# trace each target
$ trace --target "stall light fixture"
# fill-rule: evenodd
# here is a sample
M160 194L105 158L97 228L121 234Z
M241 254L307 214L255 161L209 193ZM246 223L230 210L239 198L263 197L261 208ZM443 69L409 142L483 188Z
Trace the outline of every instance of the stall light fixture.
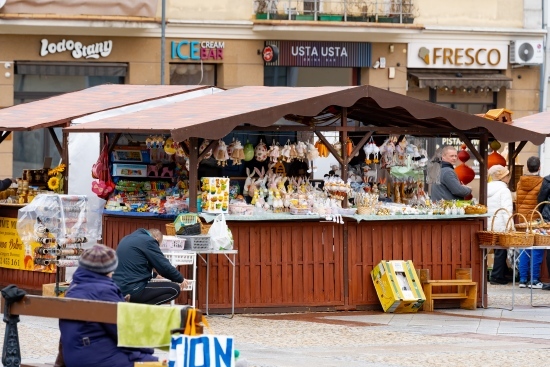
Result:
M389 46L389 52L392 53L394 52L394 46L395 45L391 44Z

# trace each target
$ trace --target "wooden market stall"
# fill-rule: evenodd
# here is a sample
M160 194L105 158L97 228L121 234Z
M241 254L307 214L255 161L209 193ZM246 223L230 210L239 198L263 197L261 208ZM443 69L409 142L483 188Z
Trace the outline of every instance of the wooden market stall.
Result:
M104 111L112 111L117 108L127 108L140 102L149 102L189 92L209 88L204 86L161 86L111 85L103 85L24 104L14 106L0 110L0 144L14 131L30 131L38 129L47 129L64 163L69 163L68 148L68 133L63 133L61 142L55 133L54 128L67 126L76 118ZM42 291L42 285L56 281L56 273L22 270L19 265L11 264L19 261L17 256L0 256L0 288L10 284L16 284L30 293L38 293ZM9 245L10 241L14 241L16 248L21 242L13 225L18 216L18 210L25 205L0 203L0 219L10 228L5 231L0 232L0 243L11 247L1 247L2 253L16 253L21 252ZM75 163L72 168L68 165L66 169L64 187L66 193L68 188L68 179L69 169L73 175L82 175L77 162L70 162ZM90 167L86 167L85 173L91 184ZM63 276L63 267L57 274Z
M404 216L396 217L354 216L346 217L343 225L325 221L316 216L246 217L229 215L228 219L239 253L237 260L236 308L239 312L319 309L364 309L380 307L370 276L371 269L382 260L409 259L419 268L428 268L433 279L450 279L456 268L472 268L474 280L480 282L481 254L476 242L476 232L485 228L485 218L478 216ZM350 155L344 149L341 157L330 145L326 144L341 165L344 180L351 159L372 135L407 134L418 136L453 136L463 140L480 163L480 182L485 183L487 178L486 162L488 141L493 138L503 142L530 141L539 145L545 140L543 135L369 86L348 87L287 88L283 87L243 87L179 103L171 108L161 107L66 128L66 132L80 132L170 134L176 142L190 141L188 152L190 163L189 182L198 182L197 166L206 153L217 144L215 140L199 155L199 139L220 139L233 131L279 131L310 132L326 143L322 132L337 131L341 142L345 142L350 134L361 137ZM228 284L231 272L230 265L224 258L212 262L209 293L210 307L214 312L225 312L231 307L231 296ZM123 236L140 227L155 227L162 229L167 221L104 215L103 226L105 243L114 248ZM196 211L197 186L190 184L190 211ZM486 203L486 185L480 184L480 202ZM199 285L206 279L205 267L199 269ZM199 292L199 308L205 305L205 292ZM473 138L481 140L479 152L471 142Z

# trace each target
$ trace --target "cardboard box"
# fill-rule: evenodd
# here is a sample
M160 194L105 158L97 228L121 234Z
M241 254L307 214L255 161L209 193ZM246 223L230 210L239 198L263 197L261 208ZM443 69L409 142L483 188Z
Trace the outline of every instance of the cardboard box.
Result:
M412 261L404 261L400 260L388 261L383 260L370 272L373 282L384 312L402 313L415 312L420 308L425 301L425 296L413 265Z
M42 289L42 296L54 297L56 296L55 291L55 283L50 283L46 284L43 284ZM66 282L60 282L59 285L59 290L60 292L59 297L64 297L65 293L69 287L70 283Z

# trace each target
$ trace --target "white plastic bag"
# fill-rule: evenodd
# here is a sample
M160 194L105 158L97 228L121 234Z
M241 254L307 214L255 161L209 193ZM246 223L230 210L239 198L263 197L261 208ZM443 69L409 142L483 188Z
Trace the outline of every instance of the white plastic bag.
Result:
M216 217L213 223L208 232L210 236L211 240L211 246L213 250L232 250L234 241L231 231L228 227L225 220L224 214L222 213Z

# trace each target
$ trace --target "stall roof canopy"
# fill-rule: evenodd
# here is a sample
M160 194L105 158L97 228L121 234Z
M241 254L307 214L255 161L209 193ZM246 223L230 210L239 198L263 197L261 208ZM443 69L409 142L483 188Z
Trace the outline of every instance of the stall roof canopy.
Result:
M450 73L438 72L418 72L414 71L409 73L416 85L417 85L421 88L431 87L430 88L452 87L459 88L490 88L494 90L498 90L501 88L511 88L512 84L512 79L502 74L496 73L458 73L454 72Z
M246 124L262 128L276 129L281 127L275 126L282 117L296 122L294 125L320 131L332 129L327 125L330 115L339 116L342 107L348 107L348 118L361 122L362 126L354 129L361 131L373 131L381 133L407 133L427 136L432 135L443 135L458 131L462 131L469 136L480 136L488 131L490 135L502 142L529 141L538 145L544 142L543 135L441 106L370 86L342 87L305 87L299 88L250 86L233 89L164 106L69 127L63 130L72 132L171 133L175 140L181 141L189 137L198 137L212 139L222 138L237 127Z
M206 86L170 86L148 85L124 85L106 84L45 99L14 106L0 110L0 131L22 131L68 124L72 119L93 113L142 102L210 87Z
M543 112L516 119L512 121L511 126L530 130L543 135L550 137L550 112Z

